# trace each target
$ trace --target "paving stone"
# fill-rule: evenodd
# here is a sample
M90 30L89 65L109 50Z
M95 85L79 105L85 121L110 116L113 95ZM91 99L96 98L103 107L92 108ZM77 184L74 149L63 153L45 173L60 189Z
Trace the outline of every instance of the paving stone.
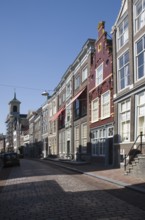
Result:
M20 167L15 167L11 168L9 175L5 176L5 182L0 194L0 219L5 220L21 220L25 219L34 220L53 220L57 219L64 220L84 220L109 219L113 220L126 219L144 219L145 211L126 202L112 195L108 191L103 189L103 182L101 189L100 185L101 185L99 181L94 184L92 180L88 179L82 175L64 171L55 166L45 164L35 161L22 159ZM115 188L114 190L120 190L120 188Z

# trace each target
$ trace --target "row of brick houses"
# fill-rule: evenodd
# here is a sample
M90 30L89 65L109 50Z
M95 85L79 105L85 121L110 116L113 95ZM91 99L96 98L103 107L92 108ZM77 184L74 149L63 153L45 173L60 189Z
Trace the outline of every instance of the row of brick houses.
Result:
M117 18L112 30L112 40L105 30L105 22L99 22L98 27L98 39L88 39L83 46L80 52L74 61L68 68L53 93L41 107L37 111L28 113L27 117L29 128L25 125L21 131L20 145L24 146L24 151L26 156L39 157L40 155L44 157L50 156L68 159L94 161L101 163L107 166L115 166L120 164L120 156L124 157L129 151L140 132L145 133L145 63L144 55L145 47L145 0L122 0L121 7ZM18 123L15 129L12 125L13 133L23 127ZM10 145L7 134L7 141L6 148ZM10 113L8 119L12 118L15 114ZM10 129L8 125L9 134Z

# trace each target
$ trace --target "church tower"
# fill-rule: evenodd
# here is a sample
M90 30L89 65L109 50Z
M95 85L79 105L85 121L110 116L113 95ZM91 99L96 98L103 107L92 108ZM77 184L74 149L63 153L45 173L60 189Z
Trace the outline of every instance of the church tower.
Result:
M9 108L10 106L9 111L9 115L12 116L18 116L20 113L20 106L21 102L18 100L17 100L16 96L16 92L14 93L14 97L9 103Z
M20 121L20 106L21 102L16 98L16 92L14 92L14 97L9 103L9 114L7 116L6 122L7 126L7 130L6 145L6 151L17 151L18 145L17 147L18 143L17 139L19 138L18 129Z

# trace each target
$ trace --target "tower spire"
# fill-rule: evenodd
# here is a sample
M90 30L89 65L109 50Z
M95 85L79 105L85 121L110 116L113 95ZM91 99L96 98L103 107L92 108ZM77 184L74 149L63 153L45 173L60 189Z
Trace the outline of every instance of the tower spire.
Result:
M16 99L16 92L14 88L14 99Z

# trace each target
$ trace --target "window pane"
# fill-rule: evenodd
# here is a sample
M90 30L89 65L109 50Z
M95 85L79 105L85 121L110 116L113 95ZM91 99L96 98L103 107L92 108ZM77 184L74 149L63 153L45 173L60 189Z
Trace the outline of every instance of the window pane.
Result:
M101 100L101 116L102 118L107 117L111 116L110 115L110 92L109 91L107 92L106 93L102 95Z
M140 104L145 104L145 93L143 93L139 95L139 104L142 105Z
M144 55L142 52L138 57L138 78L139 78L143 77L144 73Z
M123 46L128 40L128 17L126 17L120 25L118 31L118 40L119 46L118 44L119 48Z
M145 0L143 0L143 9L145 9Z
M119 67L120 69L123 65L123 55L119 60Z
M142 52L138 57L138 65L139 67L143 65L144 61L144 54Z
M128 21L127 17L124 21L124 29L125 31L128 27Z
M143 107L139 107L139 116L141 116L145 115L145 106L141 106Z
M123 32L123 22L119 27L119 34L120 36Z
M137 54L140 53L143 49L143 43L142 38L137 44Z
M142 2L140 1L136 6L136 14L137 16L141 13L142 9Z
M92 103L92 122L94 122L98 120L98 112L99 114L98 109L98 98L96 101L95 99Z
M129 62L129 53L127 52L124 56L124 62L125 64Z
M101 83L102 83L103 79L103 64L101 64L96 70L96 83L97 85Z
M126 141L128 141L130 138L130 100L126 100L125 102L121 103L121 109L119 118L120 120L119 119L120 123L120 132L121 138L123 142Z
M120 69L118 73L119 74L118 79L119 77L119 88L122 89L126 87L130 84L130 79L129 64L129 52L128 52L124 54L119 58L119 69Z
M82 83L86 78L87 80L88 71L87 73L87 68L85 68L84 70L83 68L82 75Z

